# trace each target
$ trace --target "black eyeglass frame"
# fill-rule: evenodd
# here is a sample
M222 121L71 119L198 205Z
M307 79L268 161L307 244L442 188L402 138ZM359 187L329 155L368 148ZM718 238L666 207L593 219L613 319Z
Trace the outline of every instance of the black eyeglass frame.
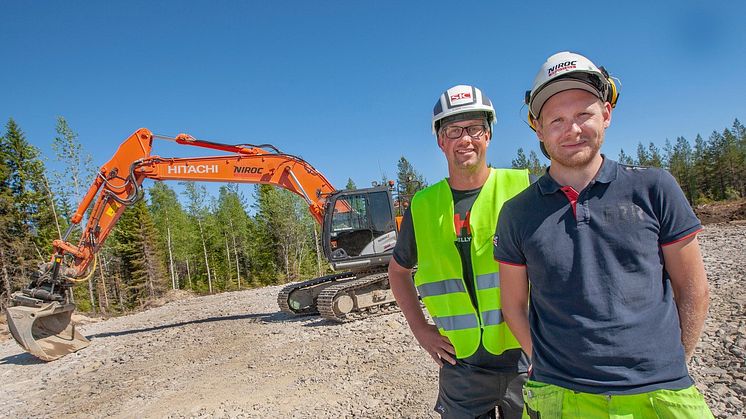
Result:
M446 138L452 140L459 139L463 137L465 131L470 137L475 138L481 137L483 135L487 132L488 128L485 124L477 124L464 127L454 125L450 125L440 128ZM449 135L449 130L454 130L458 128L458 135L455 136ZM477 131L474 131L473 128L481 128Z

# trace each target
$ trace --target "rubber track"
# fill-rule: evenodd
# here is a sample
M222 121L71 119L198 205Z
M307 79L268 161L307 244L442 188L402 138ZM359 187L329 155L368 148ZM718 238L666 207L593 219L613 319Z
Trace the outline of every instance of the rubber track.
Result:
M293 315L311 315L319 313L315 305L297 311L291 308L289 304L289 297L292 292L299 289L308 288L327 282L332 282L346 279L355 278L355 274L348 272L338 273L316 278L302 282L286 285L278 294L277 301L278 305L282 312Z
M339 314L334 311L333 306L334 299L340 294L344 293L372 285L376 283L382 283L388 279L388 275L386 272L370 273L360 278L347 281L327 287L319 295L317 301L318 310L323 318L339 322L347 322L400 311L396 302L388 302L377 306L367 307L360 311L354 310L346 314Z

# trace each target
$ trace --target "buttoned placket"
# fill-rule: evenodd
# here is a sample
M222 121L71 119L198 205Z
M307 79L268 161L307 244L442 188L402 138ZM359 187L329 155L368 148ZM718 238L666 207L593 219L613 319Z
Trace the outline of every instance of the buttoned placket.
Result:
M590 221L590 212L588 196L591 188L595 185L596 181L592 181L579 193L570 186L564 186L559 188L563 193L570 203L576 223L579 225L584 224L588 224Z
M583 224L585 225L589 224L590 220L590 215L589 198L590 192L593 187L597 181L593 180L581 191L578 197L578 203L580 207L576 216L576 220L579 225Z

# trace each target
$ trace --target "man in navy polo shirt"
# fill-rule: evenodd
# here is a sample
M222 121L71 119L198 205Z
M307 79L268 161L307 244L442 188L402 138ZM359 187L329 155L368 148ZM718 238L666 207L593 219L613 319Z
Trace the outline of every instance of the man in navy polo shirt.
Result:
M564 52L553 55L545 62L526 96L530 121L551 164L544 176L503 206L499 216L494 254L500 265L502 311L510 328L532 360L532 372L523 392L528 417L611 417L640 418L655 417L698 418L713 417L688 373L687 364L700 337L709 302L708 285L696 234L702 227L673 177L665 170L621 165L599 153L617 96L616 86L605 70L581 55Z

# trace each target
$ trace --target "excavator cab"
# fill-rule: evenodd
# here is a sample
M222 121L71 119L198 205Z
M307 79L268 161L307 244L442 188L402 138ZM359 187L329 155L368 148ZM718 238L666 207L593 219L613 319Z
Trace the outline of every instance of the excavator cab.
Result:
M394 207L390 188L384 185L371 188L339 191L332 194L327 201L322 236L325 255L335 270L348 270L355 271L367 269L376 266L387 266L396 243L397 235Z
M336 272L332 274L302 282L287 284L278 295L278 305L283 312L293 315L320 314L323 318L339 322L344 322L392 312L398 310L393 294L388 284L387 267L395 246L398 232L391 184L364 189L336 191L324 196L324 205L322 225L322 247L327 260Z

